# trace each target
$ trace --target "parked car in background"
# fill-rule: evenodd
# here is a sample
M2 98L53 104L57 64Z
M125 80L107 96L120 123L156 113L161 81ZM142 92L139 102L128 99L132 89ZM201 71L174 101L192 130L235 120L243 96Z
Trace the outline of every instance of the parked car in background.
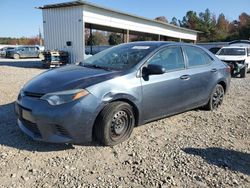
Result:
M39 50L40 51L42 52L45 51L45 47L44 46L36 45L35 45Z
M236 44L225 47L222 48L217 52L216 56L221 60L228 64L231 68L231 72L232 76L236 76L239 75L243 78L246 77L247 72L249 72L250 70L250 45L243 45L243 46Z
M151 121L199 107L204 107L209 110L215 110L222 104L223 98L229 87L231 77L229 67L218 59L209 51L195 45L180 43L156 42L135 42L116 46L103 51L85 60L80 65L70 65L44 72L27 83L19 93L15 106L18 119L18 124L21 130L34 139L48 142L67 143L78 143L91 142L94 138L104 145L114 145L124 141L129 138L134 127Z
M57 50L47 50L49 51L45 51L43 52L44 58L43 60L42 58L42 63L44 68L58 67L63 66L69 63L69 53L65 51Z
M0 57L6 57L6 55L7 51L12 50L15 48L13 47L5 47L1 49L0 50Z
M42 53L39 49L38 47L34 46L19 46L11 50L8 50L6 53L6 57L11 58L17 59L22 58L38 58L43 59L44 57Z
M220 47L213 47L208 50L213 53L214 54L215 54L222 48Z

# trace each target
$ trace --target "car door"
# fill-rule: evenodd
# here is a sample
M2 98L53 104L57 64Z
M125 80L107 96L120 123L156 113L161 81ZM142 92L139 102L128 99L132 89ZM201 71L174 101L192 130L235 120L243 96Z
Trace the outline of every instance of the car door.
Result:
M184 103L186 99L185 94L186 87L189 85L184 82L189 82L189 78L187 76L187 70L185 69L185 65L182 51L180 47L176 46L171 46L160 50L148 60L145 66L149 64L157 64L163 66L166 70L166 74L157 75L153 75L145 76L141 78L142 88L143 105L142 103L143 111L143 117L145 121L149 121L157 118L176 113L181 111L185 108Z
M193 108L202 105L207 102L209 96L212 91L213 87L216 85L217 77L218 72L215 64L213 64L214 60L209 54L202 49L198 47L192 46L184 46L183 49L184 53L187 63L187 74L190 78L187 86L185 92L186 98L190 100L185 101L187 108Z
M29 47L29 57L37 57L37 52L35 47Z
M20 56L26 58L24 57L29 57L29 47L22 47L20 50Z

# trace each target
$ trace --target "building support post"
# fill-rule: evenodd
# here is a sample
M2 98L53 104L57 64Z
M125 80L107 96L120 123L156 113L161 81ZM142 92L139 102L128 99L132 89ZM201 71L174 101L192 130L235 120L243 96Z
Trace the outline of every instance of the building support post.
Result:
M125 40L125 30L122 30L122 35L123 43L127 42Z
M180 37L179 42L182 42L182 39Z
M161 41L161 35L158 35L158 41Z
M126 43L129 43L129 37L130 39L129 34L129 30L127 30L126 39Z
M90 24L90 54L93 55L92 53L93 51L93 41L92 28L92 24Z

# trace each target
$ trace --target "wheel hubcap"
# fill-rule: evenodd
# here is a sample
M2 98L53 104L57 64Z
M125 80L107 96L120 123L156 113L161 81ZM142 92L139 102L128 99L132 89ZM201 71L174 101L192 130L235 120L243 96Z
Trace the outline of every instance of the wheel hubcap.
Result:
M114 116L112 120L112 132L116 134L117 135L121 135L124 131L126 128L128 124L128 114L127 116L126 112L122 111L118 111L120 112L117 112Z
M224 92L222 88L220 87L218 87L215 92L213 96L212 105L213 105L213 109L217 109L222 103L224 95Z
M110 138L114 141L120 140L121 139L127 135L130 130L133 123L133 116L130 111L131 110L124 109L115 113L112 119L110 131Z

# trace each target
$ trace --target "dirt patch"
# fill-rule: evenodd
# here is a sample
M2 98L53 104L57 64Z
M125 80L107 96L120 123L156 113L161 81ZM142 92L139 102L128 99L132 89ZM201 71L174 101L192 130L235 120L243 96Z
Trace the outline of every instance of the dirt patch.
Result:
M164 119L136 128L128 141L113 147L101 147L96 144L85 146L48 144L34 141L25 136L17 127L13 108L13 104L22 85L35 76L44 71L36 66L25 66L18 66L0 63L0 186L5 187L129 187L250 187L250 74L244 79L236 78L232 79L231 87L222 107L214 112L199 110L194 110Z

